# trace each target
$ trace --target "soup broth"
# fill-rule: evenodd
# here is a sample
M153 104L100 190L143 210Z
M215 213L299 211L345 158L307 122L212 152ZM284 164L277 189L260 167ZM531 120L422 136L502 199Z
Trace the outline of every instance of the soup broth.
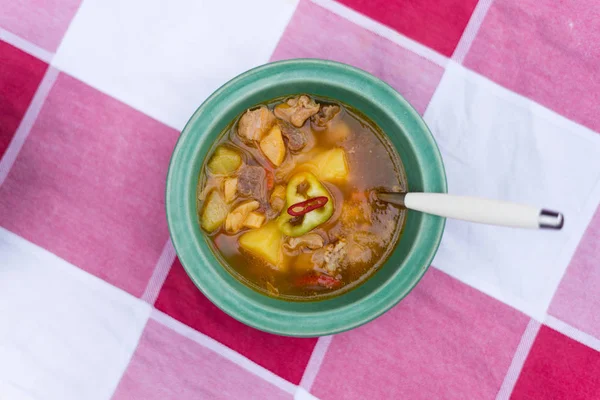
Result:
M237 118L222 134L202 167L198 187L198 214L200 223L214 249L230 273L247 285L267 295L289 300L307 301L318 300L344 293L367 279L383 264L399 239L405 217L405 211L393 205L377 201L375 191L403 191L407 189L403 167L395 150L376 126L358 111L338 101L306 95L299 95L275 100L251 108Z

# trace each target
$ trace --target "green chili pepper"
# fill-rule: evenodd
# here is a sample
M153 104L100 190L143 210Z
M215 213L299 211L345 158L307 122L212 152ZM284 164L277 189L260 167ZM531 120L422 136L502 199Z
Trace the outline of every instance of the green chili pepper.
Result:
M316 176L309 172L300 172L291 177L286 189L286 209L298 203L303 202L309 199L320 197L325 197L329 200L321 207L308 212L301 216L293 216L284 211L278 218L278 224L281 232L288 236L297 237L306 233L327 221L333 215L333 200L328 190L319 181Z

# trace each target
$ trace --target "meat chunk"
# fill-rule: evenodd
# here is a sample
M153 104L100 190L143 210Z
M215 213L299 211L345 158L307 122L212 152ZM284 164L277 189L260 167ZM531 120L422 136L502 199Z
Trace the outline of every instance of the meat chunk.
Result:
M321 128L327 127L329 123L340 111L340 107L336 105L325 105L320 108L320 111L311 117L311 121L312 125Z
M274 110L275 116L285 121L289 122L296 127L301 127L306 120L318 112L320 107L313 99L305 95L301 95L290 99L288 99L286 103L276 106Z
M266 180L266 172L262 167L256 166L244 166L238 176L237 187L237 191L240 195L261 200L265 198L264 191L264 184Z
M353 246L349 246L347 261L350 266L354 264L365 264L370 262L372 257L372 251L367 247L362 246L357 244Z
M284 208L286 196L286 187L281 185L276 186L271 194L269 202L272 209L276 215Z
M324 267L328 274L332 276L341 268L342 261L346 257L347 251L346 246L346 242L344 239L340 239L339 241L334 244L331 244L326 247L326 251L324 254Z
M321 248L324 244L324 240L322 236L317 233L309 233L299 237L292 237L283 245L291 250L300 249L306 249L315 250Z
M238 124L237 133L242 140L247 143L252 143L261 140L264 135L268 132L275 122L275 117L271 111L265 106L260 106L258 109L246 111L240 119Z
M303 132L289 123L280 119L278 122L282 134L285 138L287 143L287 147L292 151L298 151L306 146L307 140Z
M352 231L348 237L348 244L347 263L350 267L355 264L365 264L370 262L373 254L371 249L375 249L379 247L379 240L378 236L370 232Z

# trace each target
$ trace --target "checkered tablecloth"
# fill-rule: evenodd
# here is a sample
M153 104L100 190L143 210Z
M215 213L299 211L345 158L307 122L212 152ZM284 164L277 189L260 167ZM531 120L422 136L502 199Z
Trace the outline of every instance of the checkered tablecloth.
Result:
M600 2L596 0L251 0L0 0L0 399L391 399L600 399L600 61ZM450 193L488 197L533 204L565 212L567 222L561 232L515 230L449 221L436 259L415 291L385 315L358 329L329 337L300 339L265 334L235 321L211 304L186 276L169 239L164 210L164 189L168 162L178 134L193 111L216 88L239 73L268 61L300 57L329 58L363 68L393 85L423 115L438 142L446 166Z

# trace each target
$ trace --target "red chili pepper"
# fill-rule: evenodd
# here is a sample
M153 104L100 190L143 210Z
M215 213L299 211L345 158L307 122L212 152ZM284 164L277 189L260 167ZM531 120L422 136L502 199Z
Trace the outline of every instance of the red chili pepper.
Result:
M337 279L327 275L309 275L301 278L296 281L297 285L302 287L313 286L321 286L330 289L336 288L340 286L342 282Z
M275 186L275 176L273 176L273 173L267 169L265 169L266 176L267 180L267 189L269 190L273 189L273 186Z
M329 199L325 196L318 196L292 205L287 209L287 213L292 216L296 217L304 215L313 210L323 207L327 203Z

